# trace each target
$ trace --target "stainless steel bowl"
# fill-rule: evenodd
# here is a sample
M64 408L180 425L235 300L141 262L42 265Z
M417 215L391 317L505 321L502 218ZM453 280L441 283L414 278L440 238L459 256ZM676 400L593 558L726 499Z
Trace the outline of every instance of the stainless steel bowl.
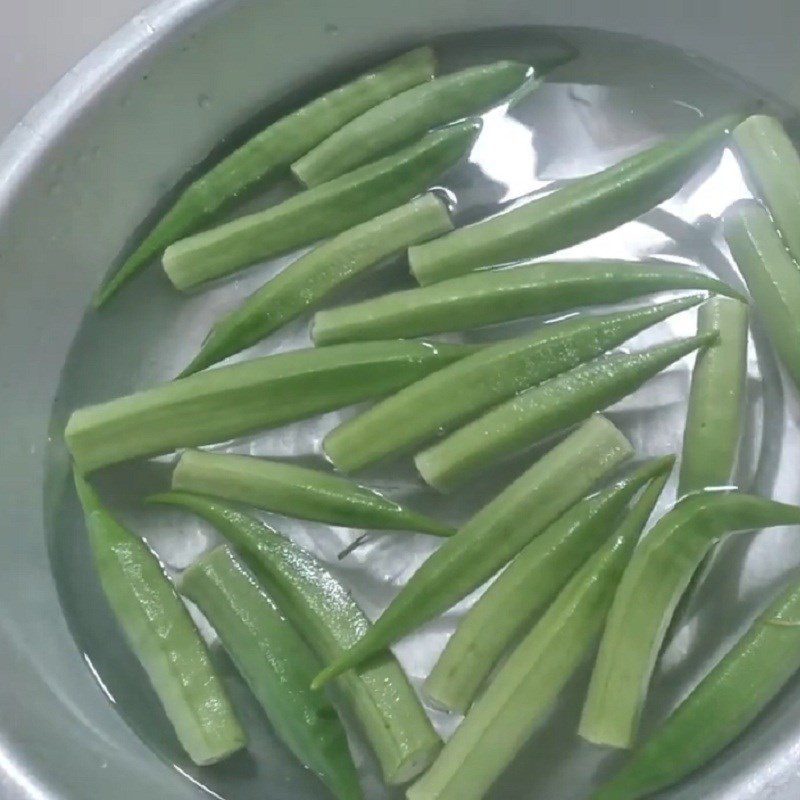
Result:
M6 521L0 543L0 795L9 800L85 800L89 798L184 800L205 792L146 747L105 698L68 629L53 579L46 530L60 531L66 459L52 414L63 366L82 320L92 291L138 225L177 180L233 128L320 76L369 59L373 54L450 32L531 26L578 26L583 38L593 29L636 35L691 51L735 72L795 106L800 106L800 50L797 46L800 5L784 1L704 0L685 5L584 0L558 4L534 0L406 0L402 3L376 3L363 0L298 0L272 3L223 0L166 0L143 13L77 66L25 118L0 148L0 398L5 427L0 446L0 499ZM792 800L800 796L800 686L795 682L729 755L665 797L687 800ZM100 380L90 347L81 366L72 367L70 386L80 382L82 367L93 392L113 385L115 393L163 377L164 359L155 364L136 330L140 320L131 308L123 322L132 335L121 337L119 320L91 323L96 340L111 332L130 349ZM727 577L731 614L749 612L800 551L791 533L778 532L747 552L745 578ZM776 386L778 414L763 421L773 444L766 460L775 467L765 485L778 497L797 501L798 399ZM258 787L259 795L273 799L307 796L313 791L269 780ZM547 785L559 787L558 799L577 797L580 784L566 764ZM745 620L728 621L717 652ZM181 312L168 303L149 312L173 315L178 325ZM145 304L153 283L143 282L136 296ZM521 797L533 789L507 789L507 796Z

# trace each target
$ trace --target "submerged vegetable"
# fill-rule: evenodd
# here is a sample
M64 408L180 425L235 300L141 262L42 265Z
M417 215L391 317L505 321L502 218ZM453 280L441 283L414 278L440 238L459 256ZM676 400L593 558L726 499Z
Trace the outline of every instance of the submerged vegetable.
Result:
M534 199L510 211L458 230L436 241L410 248L409 255L411 269L420 284L424 285L470 272L479 267L548 254L588 239L635 218L672 196L741 120L743 114L730 114L700 127L684 137L659 144L600 172L580 179L539 199Z
M582 261L578 262L538 262L479 272L432 285L385 295L358 303L317 312L311 334L318 345L370 339L409 338L429 334L471 329L485 325L534 316L561 312L581 306L619 302L643 295L669 289L693 289L733 295L735 291L721 282L700 272L667 262Z
M576 573L533 629L513 652L467 715L428 772L408 790L408 800L479 800L518 752L548 711L569 679L585 658L601 628L628 560L664 486L666 476L655 481L645 492L622 523L616 534Z
M337 177L376 158L440 125L481 112L521 86L532 73L531 66L510 61L499 61L494 63L470 67L407 90L371 108L339 129L292 165L292 171L306 186L314 186Z
M709 549L726 533L770 526L800 524L800 508L733 491L706 490L691 494L682 500L652 528L634 555L617 591L598 655L580 725L580 735L591 742L618 747L631 747L635 740L640 716L659 651L675 608L696 569Z
M345 731L334 707L323 693L310 691L310 684L318 659L283 615L272 599L225 545L204 556L183 574L180 587L182 593L196 604L218 634L226 650L280 737L303 765L316 773L340 800L360 800L363 796L348 745Z
M246 737L237 720L222 683L215 671L205 644L157 558L142 540L121 526L103 507L96 492L76 473L75 483L85 516L93 558L105 596L135 656L144 669L184 750L195 763L205 766L219 761L246 745Z
M274 123L248 141L188 187L138 247L95 296L95 306L101 306L128 280L136 274L173 242L201 228L248 190L264 178L272 175L312 148L340 127L369 108L410 87L432 78L435 72L435 57L431 48L422 47L405 54L324 95Z
M599 480L631 455L632 446L608 420L598 416L588 421L542 458L487 505L425 561L368 632L317 676L313 685L318 688L347 669L364 663L394 642L453 605L489 578Z
M764 200L788 248L796 261L800 261L800 155L778 119L762 115L753 115L735 128L732 137L733 144L743 159L746 175L754 187L755 192Z
M173 473L172 488L244 503L289 517L321 521L334 525L370 529L419 531L439 536L450 536L456 531L444 523L405 508L374 490L349 481L331 473L250 456L210 453L188 450L181 457Z
M510 399L416 456L415 465L427 484L439 489L450 489L505 456L523 449L626 397L668 366L698 348L709 344L717 335L713 333L677 340L634 353L615 353L576 367Z
M702 296L691 296L660 304L635 308L604 315L584 315L545 325L529 336L491 345L412 384L383 400L360 415L343 423L326 436L322 446L326 454L336 467L347 472L354 471L390 455L412 451L416 447L452 430L487 409L530 387L593 358L622 343L648 327L701 302Z
M163 254L163 267L176 288L187 289L206 281L224 276L264 259L282 254L340 232L385 212L427 190L434 179L464 156L471 146L480 128L480 121L471 120L429 133L418 142L400 151L312 189L300 193L274 206L174 243Z
M262 581L283 612L323 660L330 661L343 653L369 629L370 623L348 592L314 556L261 522L224 503L180 492L171 492L153 497L150 501L186 508L207 520L232 544ZM431 763L441 744L405 675L392 655L386 651L362 667L345 672L336 683L359 721L380 763L385 780L393 786L413 779Z
M595 794L593 800L637 800L676 783L702 766L721 751L745 730L800 667L800 585L795 582L776 599L652 737L633 753L630 760L608 784Z
M744 278L754 301L756 311L764 325L772 343L796 386L800 387L800 269L786 249L769 215L760 204L753 201L740 201L727 210L723 219L725 237L734 259Z
M567 511L521 551L461 621L425 683L425 692L436 704L452 711L465 713L486 678L506 649L530 623L536 613L547 607L567 581L609 536L628 502L648 481L669 471L675 460L671 456L648 462L605 489L586 497Z
M256 343L305 311L319 304L333 289L375 264L403 250L408 245L434 237L453 228L445 205L431 193L342 233L298 259L254 293L240 306L215 323L200 352L183 372L184 376L205 368Z
M390 393L463 356L476 351L474 347L397 341L287 352L216 369L73 412L65 429L66 443L80 471L85 472L125 460L169 452L177 448L219 442L260 429L274 427Z

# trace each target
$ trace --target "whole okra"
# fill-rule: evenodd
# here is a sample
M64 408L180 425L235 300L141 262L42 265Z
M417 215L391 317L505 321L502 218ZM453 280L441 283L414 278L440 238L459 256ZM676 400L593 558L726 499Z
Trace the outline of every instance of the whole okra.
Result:
M429 47L422 47L407 53L322 96L269 126L240 147L188 187L119 269L97 293L94 300L96 306L101 306L125 283L174 242L200 229L213 220L217 214L234 203L251 188L290 164L340 127L369 108L410 87L431 79L435 72L435 55Z
M539 621L500 668L482 696L478 699L430 769L407 791L408 800L479 800L522 747L554 703L558 695L590 650L612 603L615 590L642 531L667 481L664 476L653 481L621 523L616 533L571 579Z
M150 498L154 502L172 505L189 510L210 522L238 551L278 604L280 608L323 661L334 660L370 629L369 620L344 587L317 558L265 524L227 504L177 491ZM362 667L345 672L336 683L357 719L378 759L386 782L394 786L411 780L429 765L440 748L441 743L404 673L391 653L384 652Z
M724 138L744 117L737 112L705 124L686 136L664 142L629 158L601 172L579 179L541 198L530 201L510 211L455 231L439 240L410 248L409 255L411 270L421 285L425 285L470 272L479 267L549 254L600 234L637 217L672 196L722 142Z
M606 419L597 415L579 428L536 463L488 504L425 561L372 627L342 655L331 663L313 682L317 688L348 669L366 662L391 644L453 605L493 575L599 480L632 455L632 447L625 437Z
M634 353L617 353L604 356L556 376L511 398L416 456L415 465L427 484L444 491L450 490L482 469L486 469L501 458L523 449L586 418L591 414L617 402L641 387L645 382L679 359L715 340L717 333L713 333L677 340Z
M65 440L79 470L83 473L125 460L170 452L177 448L220 442L258 430L278 426L390 393L475 350L467 346L396 341L286 352L211 370L73 412L66 426Z
M649 306L644 306L603 315L582 315L545 325L527 336L491 345L412 384L379 402L358 416L341 424L326 436L323 443L324 452L337 468L349 473L392 455L409 452L465 423L489 408L528 388L600 355L654 324L702 302L702 296L695 295Z
M733 491L706 490L687 495L651 529L633 556L617 591L599 651L580 725L580 735L591 742L627 749L634 744L641 714L658 654L674 611L692 576L710 548L728 533L771 526L800 524L800 508Z
M456 531L444 523L407 509L370 488L351 482L332 473L291 464L242 455L222 454L188 450L183 453L173 473L172 489L217 497L225 500L244 503L289 517L320 521L335 525L367 529L419 531L439 536L450 536Z
M410 338L430 334L464 330L527 317L558 313L584 306L621 302L639 296L666 290L692 289L734 296L735 291L722 282L695 270L667 262L582 261L578 262L536 262L483 271L424 287L392 293L358 303L321 311L315 315L312 332L316 345L375 339Z
M453 74L442 76L404 91L369 109L339 129L292 165L292 170L298 179L308 186L315 186L337 177L376 158L440 125L479 113L521 87L534 73L530 66L511 61L498 62L469 67Z
M524 630L538 612L547 607L568 580L611 534L627 504L646 483L670 471L675 459L671 456L647 462L608 487L586 497L568 510L520 552L462 619L425 683L425 693L434 703L451 711L465 713L484 681L507 648Z
M480 129L480 120L469 120L428 134L419 141L397 152L326 183L300 193L276 205L174 243L165 251L162 261L168 277L178 289L188 289L206 281L228 275L250 265L339 233L387 211L429 189L433 181L462 158L470 149Z
M184 750L196 764L205 765L216 763L244 746L247 739L237 720L223 685L212 664L206 645L158 559L146 543L119 524L103 506L95 490L76 472L75 483L85 517L93 559L104 593L132 651L144 669Z
M241 305L215 323L198 354L183 372L184 376L205 368L256 343L304 312L316 306L334 289L375 264L400 252L410 244L431 238L453 229L445 204L430 193L339 234L295 261L253 294Z

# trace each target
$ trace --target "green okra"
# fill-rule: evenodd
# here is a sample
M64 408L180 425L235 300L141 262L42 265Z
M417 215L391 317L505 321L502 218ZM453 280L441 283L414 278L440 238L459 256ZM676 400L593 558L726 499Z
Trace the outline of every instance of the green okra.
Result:
M485 410L528 388L600 355L649 327L702 301L702 296L695 295L666 302L602 315L582 315L545 325L531 335L491 345L408 386L378 403L360 415L341 424L326 436L323 445L326 455L338 469L351 472L391 455L409 452L469 421Z
M650 738L632 754L631 758L611 780L593 796L593 800L639 800L678 782L701 767L723 750L748 727L800 667L800 586L796 581L778 596L734 646Z
M453 229L445 204L432 194L427 194L340 234L298 259L254 293L240 306L216 322L198 354L183 372L184 376L205 368L256 343L307 310L319 304L332 290L368 268L401 251L410 244L432 238Z
M236 549L268 590L283 612L323 661L330 661L342 654L370 628L369 620L344 587L313 555L263 523L229 505L196 495L172 492L149 498L151 502L173 505L189 510L210 522ZM391 653L385 652L373 659L367 665L345 672L336 683L357 719L378 759L385 781L393 786L411 780L429 765L440 748L441 743L408 680Z
M677 264L664 262L581 261L577 262L536 262L499 269L485 270L432 285L393 293L357 303L318 312L314 319L312 335L317 345L373 339L408 338L429 334L465 330L506 321L561 312L582 306L621 302L639 296L666 290L686 289L701 290L723 294L735 294L734 290L712 277Z
M786 245L796 261L800 263L800 155L778 119L764 115L753 115L735 128L732 135L732 143L742 159L747 179L752 184L756 194L763 199L769 209Z
M571 579L539 621L508 658L428 771L407 792L408 800L480 800L500 774L516 755L555 702L558 695L586 657L601 629L617 587L641 533L664 487L666 475L652 483L622 522L615 535L592 556Z
M720 144L727 133L741 121L743 114L731 114L705 124L686 136L659 144L600 172L577 180L541 198L534 199L510 211L455 231L439 240L410 248L409 255L411 269L420 284L425 285L470 272L479 267L549 254L600 234L637 217L672 196Z
M609 536L627 504L645 484L671 470L675 458L670 456L647 462L608 487L585 498L568 510L521 551L461 621L425 683L425 694L439 706L451 711L465 713L487 677L505 651L517 638L538 612L547 607L569 579Z
M428 484L440 490L449 490L501 458L521 450L586 418L591 414L617 402L641 387L645 382L681 358L715 340L717 333L712 333L676 340L635 353L614 353L576 367L527 390L494 408L414 457L417 469Z
M211 370L100 404L79 409L72 414L65 429L65 440L79 470L85 472L126 460L170 452L177 448L220 442L258 430L278 426L383 395L396 390L457 359L475 351L475 347L396 341L286 352Z
M470 67L416 86L398 94L369 109L340 128L291 165L294 175L307 186L315 186L335 178L376 158L438 126L478 113L495 104L519 88L533 73L531 66L511 61L500 61L493 63Z
M432 182L467 153L480 130L480 120L469 120L428 134L420 140L398 152L287 199L277 205L181 240L167 247L162 260L167 276L178 289L187 289L209 280L230 274L259 261L282 254L343 231L385 212L429 189Z
M407 53L322 96L274 123L248 141L188 187L119 269L96 293L94 303L99 308L126 283L175 241L199 230L265 178L271 177L318 144L340 127L369 108L400 92L432 78L435 72L435 55L429 47L422 47Z
M733 491L703 490L686 496L651 529L634 555L617 591L599 651L580 725L580 735L591 742L628 749L634 744L642 710L658 654L677 604L706 553L727 533L771 526L800 524L800 508Z
M133 653L144 669L184 750L196 764L205 765L216 763L245 746L246 737L237 720L221 680L215 671L205 644L157 557L142 540L120 525L102 505L94 489L76 472L75 483L84 513L93 557L104 593Z
M195 603L218 634L227 652L281 739L304 766L317 774L339 800L359 800L363 797L343 726L335 709L324 693L310 691L310 684L318 659L268 594L227 546L223 545L204 556L183 573L180 585L181 593Z
M619 430L602 417L596 415L549 452L489 503L425 561L368 632L317 676L313 685L318 688L348 669L366 662L396 641L453 605L488 579L595 484L632 454L632 447Z
M187 449L182 455L173 473L172 489L217 497L227 501L240 502L289 517L319 521L334 525L367 529L419 531L439 536L450 536L456 532L453 528L428 516L407 509L377 492L328 472L250 456L212 453Z
M771 341L796 386L800 388L800 316L797 312L800 307L800 269L792 258L766 210L756 201L740 201L727 210L723 218L724 235L736 263L746 282L754 302L755 310L765 327Z

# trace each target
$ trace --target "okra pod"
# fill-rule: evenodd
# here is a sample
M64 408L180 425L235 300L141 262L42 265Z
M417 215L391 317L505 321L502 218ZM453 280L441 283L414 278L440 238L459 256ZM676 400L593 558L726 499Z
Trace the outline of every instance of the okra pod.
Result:
M369 630L370 622L345 588L314 556L260 521L226 504L186 493L171 492L153 497L150 501L184 508L207 520L233 545L268 590L283 612L323 661L334 660ZM400 666L390 653L385 652L370 661L369 665L344 673L336 682L359 722L380 763L385 781L392 785L405 783L423 771L431 762L442 745Z
M425 561L376 622L358 641L318 675L313 684L318 688L344 671L363 663L438 614L448 609L489 578L602 478L632 454L632 447L619 430L603 417L597 416L587 422L549 452L479 512Z
M126 282L152 261L172 243L204 227L218 214L263 180L270 177L315 146L339 128L369 108L400 92L432 78L435 72L435 55L429 47L423 47L407 53L322 96L274 123L248 141L187 188L115 274L96 294L94 302L97 307L101 306Z
M697 356L692 376L679 479L679 495L706 488L730 486L736 464L744 413L744 397L747 373L748 307L737 300L723 297L714 297L701 306L698 313L698 335L717 333L718 339L700 351Z
M800 263L800 155L778 119L762 115L753 115L735 128L732 135L732 142L742 161L746 177L757 195L765 202L793 258Z
M279 255L348 229L396 206L427 190L435 179L467 153L480 129L480 121L471 120L429 133L419 141L393 154L319 186L302 192L277 205L181 240L167 247L162 260L167 276L178 289L187 289L209 280L227 275L262 260Z
M631 757L618 774L594 796L593 800L637 800L674 784L701 767L723 750L748 727L800 667L800 586L796 581L775 600L666 721Z
M294 518L319 521L334 525L367 529L419 531L439 536L450 536L456 531L444 523L407 509L374 490L342 478L332 473L250 456L212 453L190 450L183 453L173 473L172 489L216 497L229 501L239 502Z
M470 67L406 90L369 109L340 128L291 165L294 175L307 186L315 186L335 178L417 138L433 128L483 111L520 87L533 73L531 66L511 61L499 61L494 63Z
M256 343L307 310L319 304L332 290L368 268L401 251L410 244L432 238L453 229L445 204L430 193L340 234L294 262L252 295L240 306L215 323L200 352L182 374L184 376L205 368Z
M616 594L593 673L580 725L580 735L591 742L622 748L631 747L635 741L641 712L660 648L677 604L706 553L727 533L771 526L800 524L800 508L733 491L705 490L686 496L652 528L634 555Z
M800 269L792 258L766 210L755 201L740 201L726 211L723 221L725 237L734 259L746 282L753 299L756 312L764 325L771 341L795 385L800 388L800 315L796 312L800 307Z
M470 272L483 266L549 254L600 234L637 217L672 196L720 144L727 133L741 121L743 114L730 114L700 127L686 136L659 144L598 173L579 179L541 198L530 201L510 211L455 231L439 240L410 248L409 255L411 269L420 284L425 285Z
M617 532L572 578L540 620L513 652L467 715L430 769L407 792L408 800L480 800L503 770L513 759L553 705L558 695L587 655L602 626L614 597L614 593L641 533L662 491L666 477L662 477L649 486L621 524Z
M225 544L204 556L183 573L180 588L181 593L195 603L217 633L240 674L265 712L278 735L300 762L316 774L340 800L359 800L363 797L343 726L335 709L324 693L312 692L309 687L318 659L272 599Z
M714 340L716 333L676 340L635 353L615 353L578 366L527 390L496 407L416 456L415 463L419 472L428 484L440 490L449 490L501 458L518 451L559 431L620 400L640 387L648 380L674 362Z
M75 483L85 517L93 558L105 596L136 658L144 669L184 750L196 764L205 765L216 763L244 746L247 739L237 720L223 685L215 671L205 644L157 558L143 541L119 524L103 506L93 488L76 472Z
M454 712L466 713L484 681L509 645L514 642L539 611L546 608L570 578L610 535L623 510L636 493L652 479L670 471L675 459L671 456L648 462L610 486L583 499L567 511L521 551L461 621L425 683L425 694L438 705Z
M547 314L554 314L582 306L621 302L639 296L666 290L686 289L701 290L723 294L733 294L734 290L714 278L676 264L657 262L582 261L578 262L535 262L501 269L485 270L432 285L385 295L358 303L321 311L315 315L312 333L315 343L321 345L350 341L415 337L428 334L465 330L501 322Z
M287 352L215 369L73 412L65 429L65 439L79 470L85 472L130 459L170 452L177 448L220 442L258 430L278 426L390 393L467 354L475 352L475 347L397 341Z
M545 325L529 336L491 345L412 384L383 400L356 417L343 423L326 436L323 445L325 453L337 468L349 473L394 454L409 452L468 421L487 409L530 387L593 358L622 343L648 327L701 302L703 296L691 296L660 304L629 309L604 315L583 315Z

